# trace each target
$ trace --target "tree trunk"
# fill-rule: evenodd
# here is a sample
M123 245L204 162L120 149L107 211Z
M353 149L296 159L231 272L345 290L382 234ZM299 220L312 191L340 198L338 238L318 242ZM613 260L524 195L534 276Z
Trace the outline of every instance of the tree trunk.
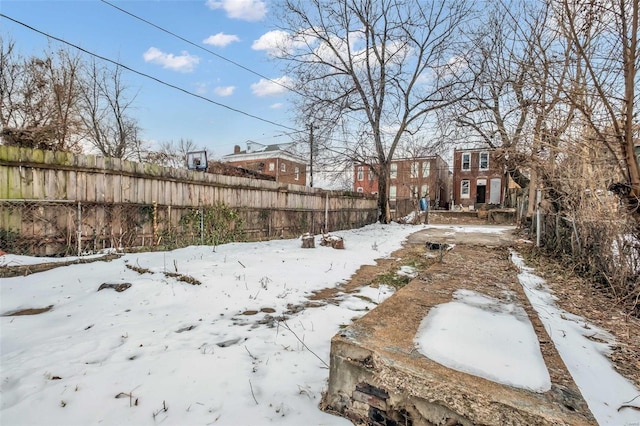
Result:
M390 222L389 193L389 187L390 171L389 162L381 163L378 178L378 209L379 215L378 219L380 223L386 224Z

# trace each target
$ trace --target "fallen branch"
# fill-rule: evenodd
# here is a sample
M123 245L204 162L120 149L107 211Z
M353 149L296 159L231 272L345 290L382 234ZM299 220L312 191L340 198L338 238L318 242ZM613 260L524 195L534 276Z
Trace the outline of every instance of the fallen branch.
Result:
M278 326L281 322L285 328L290 331L299 342L312 354L317 358L325 365L328 370L330 367L325 361L309 348L303 340L299 338L299 336L290 328L286 322L287 321L278 321Z
M259 406L259 404L255 396L252 385L251 380L249 380L249 383L252 396L257 406L258 404Z

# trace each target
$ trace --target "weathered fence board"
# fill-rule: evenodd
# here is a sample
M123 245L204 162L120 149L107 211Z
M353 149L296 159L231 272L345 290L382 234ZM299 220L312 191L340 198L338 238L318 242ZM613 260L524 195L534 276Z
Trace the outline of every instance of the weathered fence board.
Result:
M321 229L336 230L356 227L375 222L377 210L375 198L361 195L241 177L217 175L101 157L0 146L0 248L36 254L67 254L79 251L93 251L104 248L121 248L170 244L174 246L197 244L205 236L201 229L212 207L222 204L237 211L236 223L231 223L231 229L242 224L244 238L252 240L296 236L306 232L319 233Z

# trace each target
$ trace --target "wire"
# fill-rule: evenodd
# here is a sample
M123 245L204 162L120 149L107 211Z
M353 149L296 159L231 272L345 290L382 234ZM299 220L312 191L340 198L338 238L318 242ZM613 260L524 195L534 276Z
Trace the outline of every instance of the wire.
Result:
M266 76L243 65L235 61L225 57L210 50L177 34L158 25L150 21L132 13L118 6L117 6L106 0L100 0L101 2L114 8L159 30L179 39L184 42L209 53L244 70L293 92L301 96L305 97L307 96L298 91Z
M300 130L266 119L257 116L227 105L215 101L206 97L199 95L150 75L134 69L108 58L102 56L85 49L72 43L44 32L22 22L12 18L0 12L0 16L22 26L47 37L72 47L92 56L120 67L141 76L152 80L156 82L194 97L243 115L275 126L294 131L300 131Z

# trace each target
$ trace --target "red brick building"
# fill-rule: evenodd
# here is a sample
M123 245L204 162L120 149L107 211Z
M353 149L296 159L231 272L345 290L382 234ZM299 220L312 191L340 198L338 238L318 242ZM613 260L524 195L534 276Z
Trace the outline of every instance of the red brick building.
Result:
M449 166L439 155L416 158L405 158L393 160L390 166L390 176L389 199L391 210L397 210L397 216L402 216L413 210L416 202L422 197L429 198L431 208L444 208L448 207L450 190L449 185ZM376 194L378 190L378 178L374 172L369 166L357 163L354 167L354 191L367 194Z
M267 175L274 176L276 181L290 184L294 184L306 186L306 163L300 158L288 150L293 144L277 144L265 145L251 141L247 141L247 150L242 150L237 144L234 148L234 153L224 156L222 160L232 165L255 171Z
M503 168L496 159L495 151L490 149L454 149L453 183L453 203L466 207L472 206L477 207L483 204L490 204L499 205L503 204L506 182L506 177Z

